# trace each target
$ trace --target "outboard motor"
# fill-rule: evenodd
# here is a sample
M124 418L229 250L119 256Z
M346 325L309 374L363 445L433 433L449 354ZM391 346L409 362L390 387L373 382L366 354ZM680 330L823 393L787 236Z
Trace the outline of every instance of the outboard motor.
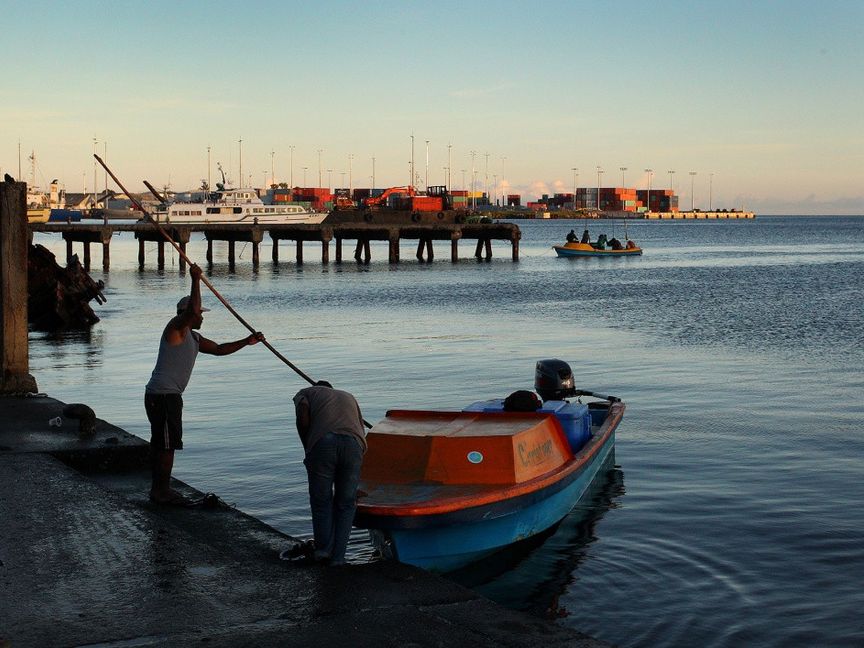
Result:
M537 362L535 373L535 389L544 401L551 400L562 400L567 397L575 395L575 382L571 368L566 362L556 359L545 359Z

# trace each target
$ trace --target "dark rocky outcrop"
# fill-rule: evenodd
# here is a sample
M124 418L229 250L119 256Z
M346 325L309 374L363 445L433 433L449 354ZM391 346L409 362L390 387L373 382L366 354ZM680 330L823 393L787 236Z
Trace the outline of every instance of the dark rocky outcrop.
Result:
M75 254L64 269L57 264L54 254L42 245L34 244L29 247L28 266L28 322L31 330L48 331L86 329L98 322L99 318L88 304L94 298L100 305L107 300L102 293L104 286L102 281L95 281L85 272Z

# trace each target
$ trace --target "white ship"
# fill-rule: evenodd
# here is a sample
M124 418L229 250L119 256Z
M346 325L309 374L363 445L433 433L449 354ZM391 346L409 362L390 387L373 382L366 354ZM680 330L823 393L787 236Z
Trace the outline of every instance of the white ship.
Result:
M227 188L223 171L223 183L217 183L217 191L205 192L200 201L180 202L171 202L165 211L157 212L156 216L158 221L168 224L223 224L227 223L262 224L314 224L321 223L327 216L327 212L316 212L301 205L289 204L265 204L252 188Z

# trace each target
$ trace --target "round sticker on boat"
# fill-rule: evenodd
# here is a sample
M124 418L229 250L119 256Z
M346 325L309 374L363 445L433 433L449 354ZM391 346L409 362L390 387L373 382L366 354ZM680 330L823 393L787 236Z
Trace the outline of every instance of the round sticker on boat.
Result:
M467 454L467 460L473 464L478 464L482 462L484 458L481 452L476 451L472 451Z

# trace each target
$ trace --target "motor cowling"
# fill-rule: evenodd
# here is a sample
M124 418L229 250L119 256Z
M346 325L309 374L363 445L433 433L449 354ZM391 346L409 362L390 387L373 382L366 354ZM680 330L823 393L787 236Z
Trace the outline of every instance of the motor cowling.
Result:
M569 364L561 360L555 359L545 359L537 362L535 373L535 390L544 401L551 400L561 400L575 393L575 380Z

